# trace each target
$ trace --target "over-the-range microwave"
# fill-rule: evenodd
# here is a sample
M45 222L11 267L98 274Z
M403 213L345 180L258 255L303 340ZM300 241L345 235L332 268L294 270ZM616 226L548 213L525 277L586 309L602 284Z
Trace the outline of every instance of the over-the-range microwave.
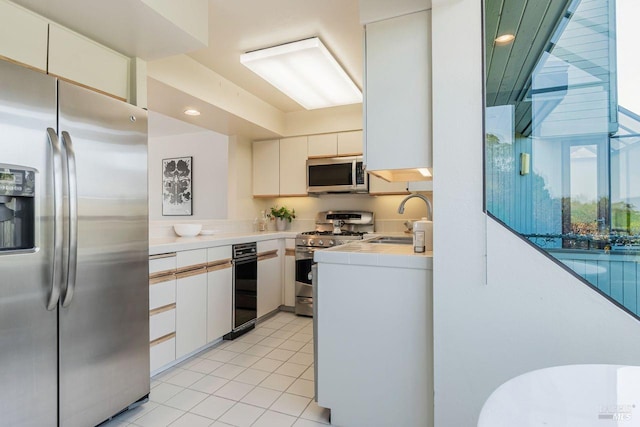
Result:
M368 193L368 177L363 164L363 158L360 156L353 156L349 157L318 158L307 160L307 193Z

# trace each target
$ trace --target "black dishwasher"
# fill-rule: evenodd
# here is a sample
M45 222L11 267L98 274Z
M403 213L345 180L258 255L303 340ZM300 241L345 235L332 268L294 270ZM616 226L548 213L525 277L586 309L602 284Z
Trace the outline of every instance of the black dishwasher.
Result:
M254 328L257 315L257 251L256 242L233 245L233 274L234 296L234 316L233 321L234 329L222 338L232 340L241 335Z

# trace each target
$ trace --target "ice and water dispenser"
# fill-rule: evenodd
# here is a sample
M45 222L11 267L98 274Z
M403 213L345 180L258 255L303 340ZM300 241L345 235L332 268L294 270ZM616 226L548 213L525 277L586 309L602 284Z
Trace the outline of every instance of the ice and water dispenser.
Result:
M25 167L0 164L0 254L9 251L34 249L35 219L35 170Z

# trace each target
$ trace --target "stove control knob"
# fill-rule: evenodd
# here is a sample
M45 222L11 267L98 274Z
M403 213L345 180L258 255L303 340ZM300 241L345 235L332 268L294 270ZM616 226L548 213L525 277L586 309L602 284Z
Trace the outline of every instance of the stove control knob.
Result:
M328 242L330 246L334 246L335 245L335 241L333 240L329 240L329 242Z
M313 239L309 239L308 244L309 246L313 246L315 245L315 241Z
M324 241L323 240L319 240L318 244L321 246L325 245L324 244Z

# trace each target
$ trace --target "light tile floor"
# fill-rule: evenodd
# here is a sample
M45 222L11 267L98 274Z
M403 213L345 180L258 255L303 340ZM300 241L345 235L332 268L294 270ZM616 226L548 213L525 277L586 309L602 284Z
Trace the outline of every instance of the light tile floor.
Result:
M150 401L142 406L126 412L99 427L129 426L152 427L170 426L175 427L225 426L248 427L316 427L329 425L329 410L320 407L314 402L313 341L312 319L298 316L287 312L281 312L259 325L255 329L233 341L225 341L152 378Z

